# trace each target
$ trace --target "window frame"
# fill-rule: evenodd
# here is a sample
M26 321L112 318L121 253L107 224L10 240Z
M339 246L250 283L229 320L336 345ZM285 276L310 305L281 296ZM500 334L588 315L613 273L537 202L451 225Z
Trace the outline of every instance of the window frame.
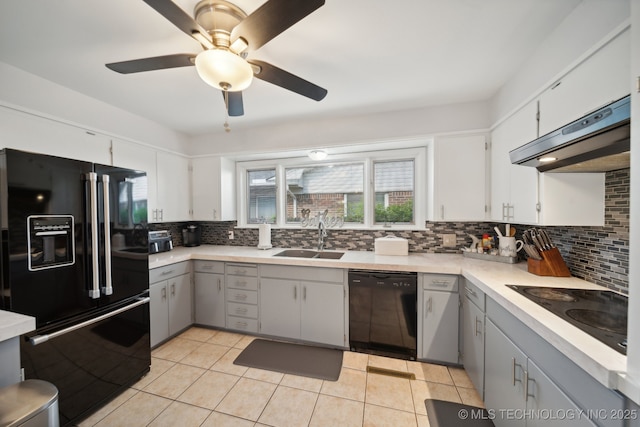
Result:
M364 224L346 223L340 228L345 229L367 229L398 230L425 229L427 201L427 141L424 146L413 148L395 149L366 152L358 152L332 155L324 161L314 161L306 157L295 157L259 160L245 161L236 162L237 184L237 207L238 217L237 226L241 228L257 228L259 224L252 224L247 221L248 198L247 173L253 170L276 169L276 221L271 227L293 229L307 228L300 225L286 222L286 182L285 169L290 168L318 165L325 166L339 164L357 163L361 162L364 166L363 176L364 182ZM401 160L414 160L414 224L376 224L374 216L375 202L373 173L374 163L381 161L398 161Z

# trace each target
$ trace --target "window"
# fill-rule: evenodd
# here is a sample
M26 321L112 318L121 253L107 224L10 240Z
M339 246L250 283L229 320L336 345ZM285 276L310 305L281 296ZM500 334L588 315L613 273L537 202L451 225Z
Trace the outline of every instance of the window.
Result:
M414 160L403 160L401 161L386 161L374 163L374 177L375 211L374 222L377 224L399 223L406 224L414 224Z
M306 212L311 218L326 211L329 218L341 218L345 222L353 222L362 224L364 220L362 199L364 188L364 163L353 163L349 164L310 166L289 168L285 169L286 185L286 224L300 223ZM358 208L361 213L357 214Z
M247 224L269 223L274 224L277 220L276 197L276 181L275 177L276 173L276 169L267 169L263 170L257 170L249 171L247 175L247 181L248 187L246 193L248 195Z
M391 150L376 152L334 155L322 162L314 162L306 158L292 158L241 162L237 162L238 183L241 194L239 208L241 220L238 225L243 226L267 222L280 227L296 227L313 226L318 215L324 213L331 224L348 228L379 227L391 228L396 227L408 228L423 227L426 208L426 148L419 148Z

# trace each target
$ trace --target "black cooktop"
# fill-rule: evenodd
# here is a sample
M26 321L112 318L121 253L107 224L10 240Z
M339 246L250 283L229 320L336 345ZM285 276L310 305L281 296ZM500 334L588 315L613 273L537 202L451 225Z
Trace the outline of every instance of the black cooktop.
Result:
M626 355L627 321L628 297L612 291L579 289L505 285L526 297L619 352Z

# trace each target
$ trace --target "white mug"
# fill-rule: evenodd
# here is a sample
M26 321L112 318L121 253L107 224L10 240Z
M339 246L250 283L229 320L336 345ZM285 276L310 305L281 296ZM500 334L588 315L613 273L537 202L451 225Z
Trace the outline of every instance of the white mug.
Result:
M524 243L520 240L516 240L515 237L510 237L504 236L499 238L499 255L502 256L515 257L518 251L522 249Z

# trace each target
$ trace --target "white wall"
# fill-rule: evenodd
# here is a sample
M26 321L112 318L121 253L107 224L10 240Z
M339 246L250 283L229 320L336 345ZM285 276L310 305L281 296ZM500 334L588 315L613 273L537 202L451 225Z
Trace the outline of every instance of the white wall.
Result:
M184 154L188 145L188 137L154 122L39 77L2 62L0 62L0 104L88 129L104 134L147 144Z
M541 45L522 66L519 70L495 95L490 102L490 117L493 124L518 108L548 87L556 80L578 64L594 46L612 32L619 31L628 24L630 5L629 0L584 0L575 9L544 41Z
M410 138L426 135L487 129L490 124L487 102L476 103L458 104L379 114L298 120L287 124L265 125L246 130L216 133L192 138L190 155L251 153L326 147Z

